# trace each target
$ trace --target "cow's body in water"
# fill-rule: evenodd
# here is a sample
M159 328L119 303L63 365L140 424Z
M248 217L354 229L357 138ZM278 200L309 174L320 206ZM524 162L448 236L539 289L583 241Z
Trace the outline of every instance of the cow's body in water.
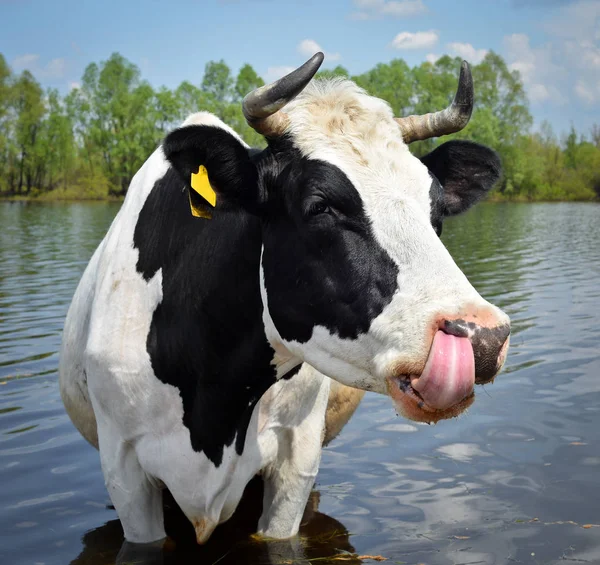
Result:
M159 147L135 175L123 205L83 275L66 319L60 365L61 393L69 415L86 439L98 446L106 484L129 542L149 542L164 538L160 490L166 486L194 526L199 544L233 513L248 481L259 472L265 480L265 493L259 532L279 538L295 535L318 468L323 438L336 433L358 402L361 392L351 393L341 384L391 395L399 412L418 421L436 421L456 415L473 401L473 384L491 381L503 363L508 341L509 318L475 292L437 237L444 216L465 210L492 186L499 174L499 162L493 151L473 143L449 142L419 161L403 143L403 131L384 102L370 97L349 81L314 82L281 112L276 109L298 92L283 92L297 77L288 80L266 88L244 106L249 122L268 137L268 149L251 152L235 132L209 113L194 114ZM197 200L189 179L205 166L218 203L213 210ZM190 203L206 217L192 216ZM331 380L336 380L326 416Z

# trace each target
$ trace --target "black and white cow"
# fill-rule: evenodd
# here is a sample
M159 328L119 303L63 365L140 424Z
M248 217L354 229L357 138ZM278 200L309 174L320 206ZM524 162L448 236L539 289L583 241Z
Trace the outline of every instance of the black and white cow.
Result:
M346 80L311 81L323 58L319 53L292 74L245 97L244 110L248 122L269 141L266 150L251 150L234 131L210 113L195 113L152 154L133 179L122 208L92 258L77 289L65 323L60 366L61 393L69 415L84 437L98 447L107 487L129 542L148 542L164 538L161 491L166 485L194 526L199 544L207 540L216 526L231 517L247 483L257 472L264 476L265 492L259 532L278 539L295 535L319 465L331 379L348 386L390 395L398 411L413 420L433 422L460 414L473 400L474 383L488 383L502 367L508 345L509 319L502 311L482 299L453 261L438 237L444 217L462 212L483 196L500 176L500 163L494 151L474 143L454 141L442 145L421 160L410 154L407 142L456 131L466 125L472 111L472 82L465 62L453 106L433 114L394 119L389 106ZM191 190L191 178L204 166L217 201L214 209ZM190 205L204 217L191 214Z

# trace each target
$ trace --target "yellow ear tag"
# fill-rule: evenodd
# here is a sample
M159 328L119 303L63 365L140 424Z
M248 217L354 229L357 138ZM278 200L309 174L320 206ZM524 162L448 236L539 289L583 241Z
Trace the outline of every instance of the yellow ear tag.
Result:
M202 164L200 166L197 174L192 173L191 178L191 187L213 207L216 205L216 194L209 182L207 170Z
M202 218L208 219L212 219L212 215L208 207L200 197L195 193L188 191L189 200L191 212L192 216Z

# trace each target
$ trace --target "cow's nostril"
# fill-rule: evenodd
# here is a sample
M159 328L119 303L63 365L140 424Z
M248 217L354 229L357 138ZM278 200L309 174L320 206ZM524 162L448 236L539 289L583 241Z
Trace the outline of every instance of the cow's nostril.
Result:
M469 337L470 334L468 324L465 320L458 319L456 320L444 320L441 329L445 333L458 337Z

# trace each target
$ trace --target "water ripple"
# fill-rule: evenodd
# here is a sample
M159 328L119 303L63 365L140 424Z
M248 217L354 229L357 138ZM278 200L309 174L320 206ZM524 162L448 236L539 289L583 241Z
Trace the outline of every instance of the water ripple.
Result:
M596 324L600 297L600 205L586 204L480 205L463 217L448 221L443 240L466 274L483 296L505 309L512 319L511 349L506 369L493 384L477 390L477 400L465 416L429 427L395 417L389 399L368 393L353 419L323 455L321 468L298 540L259 544L248 539L260 510L260 497L253 499L202 549L196 546L185 522L167 502L169 534L181 538L175 550L145 556L122 545L122 533L104 488L97 452L74 430L63 410L57 384L58 349L63 320L78 278L118 207L105 204L36 205L0 204L0 408L0 480L3 484L0 532L0 563L99 565L114 562L119 552L121 562L202 563L339 563L330 559L346 551L347 563L361 563L355 555L381 555L393 562L435 565L515 562L553 564L567 560L600 563L599 523L600 493L600 325Z

